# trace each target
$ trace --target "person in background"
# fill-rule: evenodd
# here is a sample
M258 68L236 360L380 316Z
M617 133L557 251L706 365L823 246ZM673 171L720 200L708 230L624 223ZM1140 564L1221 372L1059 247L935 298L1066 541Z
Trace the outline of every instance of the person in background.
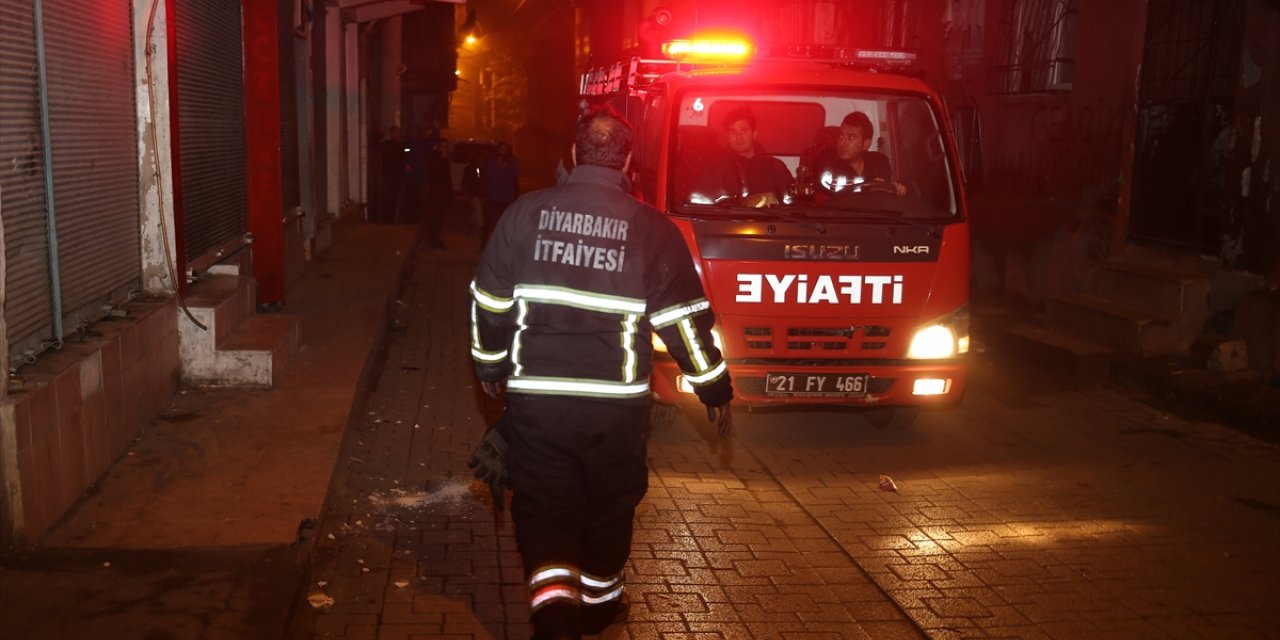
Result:
M405 144L400 127L392 125L378 145L379 155L379 189L375 218L376 222L394 223L397 219L406 177Z
M424 129L424 138L431 149L436 149L443 143L443 127L438 119L433 119Z
M504 210L515 200L518 194L519 164L508 143L500 141L494 156L488 159L481 174L484 194L484 215L482 243L487 242Z
M395 221L399 223L416 223L425 216L423 210L425 206L429 188L428 177L431 149L420 127L411 127L405 146L404 158L406 175L404 193L404 205L400 215Z
M426 236L425 240L429 248L445 248L441 235L441 229L445 218L452 209L454 198L450 173L450 165L445 155L442 143L437 143L430 153L428 160L428 184L429 196L425 212L424 229Z
M467 162L461 177L461 190L469 205L469 222L472 228L479 230L484 230L484 188L482 177L483 168L487 160L483 153L477 149L473 149L467 158Z

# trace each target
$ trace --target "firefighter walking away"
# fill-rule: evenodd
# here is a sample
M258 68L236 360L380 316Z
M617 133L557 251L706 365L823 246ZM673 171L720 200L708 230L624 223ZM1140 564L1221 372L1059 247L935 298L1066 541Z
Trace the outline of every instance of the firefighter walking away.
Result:
M624 569L630 550L635 509L647 490L646 444L643 435L653 351L652 332L657 331L723 436L730 434L732 387L723 357L710 336L714 318L689 251L677 228L663 214L633 197L625 173L630 161L634 132L612 109L589 112L578 123L573 154L576 166L563 184L520 197L505 211L483 253L472 287L472 354L482 386L490 398L505 394L508 444L504 459L513 497L511 509L530 595L530 615L536 640L574 638L597 633L627 614Z

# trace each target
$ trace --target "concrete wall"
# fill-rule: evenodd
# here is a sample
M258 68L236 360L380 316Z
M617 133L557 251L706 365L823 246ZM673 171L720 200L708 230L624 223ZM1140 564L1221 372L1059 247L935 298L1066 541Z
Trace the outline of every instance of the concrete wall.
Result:
M1036 302L1056 293L1084 289L1089 262L1123 254L1137 242L1129 233L1130 224L1140 79L1147 31L1145 3L1116 3L1103 0L1078 0L1074 83L1069 91L1019 95L992 94L989 81L1011 0L957 0L941 7L926 1L918 5L932 10L941 28L934 38L932 20L924 20L923 46L943 51L942 57L924 56L931 63L926 78L945 96L953 112L967 107L977 110L981 131L981 169L968 175L974 246L974 284L976 290L998 290ZM1226 191L1220 243L1208 258L1224 269L1242 269L1280 281L1280 263L1273 248L1280 243L1280 130L1273 121L1280 110L1280 47L1274 35L1280 26L1280 9L1262 0L1245 0L1244 31L1227 179L1237 186Z
M1280 5L1262 0L1248 0L1233 127L1235 134L1228 164L1227 208L1231 230L1223 256L1230 266L1244 269L1267 277L1272 287L1280 286L1280 217L1280 36Z
M982 169L968 175L974 244L974 284L977 289L998 289L1036 301L1054 292L1080 290L1088 261L1106 257L1125 224L1124 175L1131 158L1131 142L1137 92L1136 82L1146 17L1141 3L1109 3L1098 0L1079 1L1074 84L1069 91L1016 95L991 94L989 83L996 42L1005 36L999 32L1011 0L962 3L968 10L955 15L941 47L947 55L932 59L945 68L932 68L928 78L953 106L974 106L980 118Z
M125 451L144 426L159 416L179 386L179 360L176 301L172 298L126 305L127 317L112 317L95 324L87 338L67 342L61 350L43 355L40 361L21 370L20 385L11 384L6 402L12 405L12 414L3 414L13 422L3 426L15 434L16 470L7 468L9 485L17 487L9 502L12 529L5 535L12 544L33 544L61 518Z

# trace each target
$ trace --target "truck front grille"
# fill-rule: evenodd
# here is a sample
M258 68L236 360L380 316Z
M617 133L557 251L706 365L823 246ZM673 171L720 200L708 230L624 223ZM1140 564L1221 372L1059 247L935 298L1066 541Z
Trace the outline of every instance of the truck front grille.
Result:
M786 349L790 351L803 351L857 353L882 350L887 346L887 339L872 340L867 338L887 338L892 333L889 327L877 325L861 325L844 327L786 327ZM772 327L747 327L743 329L744 341L748 349L755 351L768 351L774 349L775 343Z

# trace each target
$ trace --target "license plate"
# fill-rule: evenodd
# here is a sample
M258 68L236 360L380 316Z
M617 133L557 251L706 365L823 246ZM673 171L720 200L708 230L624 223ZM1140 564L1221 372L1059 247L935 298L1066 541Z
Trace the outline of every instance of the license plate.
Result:
M765 391L767 395L808 396L833 396L840 397L863 396L867 393L868 374L782 373L767 373Z

